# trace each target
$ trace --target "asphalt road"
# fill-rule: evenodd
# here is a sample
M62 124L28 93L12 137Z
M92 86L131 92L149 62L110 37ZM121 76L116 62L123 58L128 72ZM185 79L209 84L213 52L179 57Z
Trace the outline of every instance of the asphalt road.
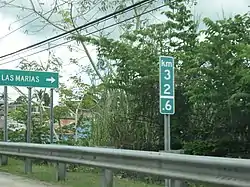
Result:
M22 177L16 176L11 174L0 172L0 186L3 187L59 187L61 186L57 186L50 184L44 183L42 182L29 179Z

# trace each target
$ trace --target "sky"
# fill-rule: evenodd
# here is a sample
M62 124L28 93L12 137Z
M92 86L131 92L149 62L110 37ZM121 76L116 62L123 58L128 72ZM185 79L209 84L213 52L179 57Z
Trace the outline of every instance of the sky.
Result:
M38 17L29 10L32 6L29 0L0 0L0 57L1 56L43 40L62 32L52 26L44 29L38 32L31 32L36 31L44 25L39 19L14 32L12 31L17 28ZM239 14L249 11L250 0L198 0L197 4L193 10L198 17L209 17L214 20ZM81 58L80 63L82 65L88 65L89 61L83 51L81 50L77 52L70 52L66 44L64 45L53 49L55 56L60 57L64 63L63 69L59 72L62 77L59 81L64 83L68 86L72 85L68 78L79 73L79 68L75 65L69 64L70 58ZM15 59L19 58L20 56L13 57L4 60L0 59L0 69L18 69L17 67L20 61ZM40 5L38 4L38 0L33 0L35 8L39 10L43 9L43 12L50 10L54 0L40 0ZM34 60L46 63L48 59L48 50L43 52L26 58L30 61ZM85 17L89 20L93 20L105 14L94 10L87 13ZM15 90L9 87L8 91L9 97L14 100L20 95ZM95 62L97 60L95 47L87 45L89 51ZM13 6L9 6L1 7L6 2L11 2L17 6L23 6L28 9L13 8ZM20 55L23 56L33 53L42 49L45 49L49 46L44 46ZM81 73L82 82L91 83L87 75L87 74ZM57 14L56 14L51 17L53 22L61 20L63 18ZM14 22L18 19L17 14L21 17L26 16L28 17L18 22ZM56 93L54 97L54 104L58 104L58 94ZM165 19L160 15L156 14L153 19L159 19L157 20ZM19 88L26 94L27 94L27 88ZM84 23L85 20L79 20L78 24ZM164 1L159 0L158 4L160 4ZM117 33L112 33L114 38ZM4 88L0 87L0 93ZM56 43L65 41L66 40L61 40ZM4 35L13 32L7 36ZM99 24L98 28L102 26ZM2 64L6 62L9 63Z

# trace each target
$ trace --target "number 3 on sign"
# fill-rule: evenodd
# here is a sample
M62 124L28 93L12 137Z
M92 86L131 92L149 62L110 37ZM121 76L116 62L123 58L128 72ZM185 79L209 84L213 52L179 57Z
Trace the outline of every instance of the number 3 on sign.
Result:
M166 69L164 72L166 73L166 77L165 75L164 78L165 80L169 80L171 78L170 75L170 70Z
M172 109L172 107L169 100L167 100L165 104L165 109L168 110L168 111Z

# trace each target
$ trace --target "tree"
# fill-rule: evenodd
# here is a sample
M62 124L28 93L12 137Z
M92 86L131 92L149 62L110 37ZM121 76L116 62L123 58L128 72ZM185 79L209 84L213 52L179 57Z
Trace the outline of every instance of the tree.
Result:
M78 83L78 89L79 89L76 93L72 88L68 88L64 86L60 88L60 108L64 110L65 113L66 111L68 116L73 116L75 120L75 124L74 128L75 132L75 140L77 143L78 139L78 132L77 128L80 123L83 116L83 112L84 110L88 110L90 108L94 105L94 101L93 98L89 92L89 85L85 84Z
M58 125L60 129L60 139L62 138L63 134L63 132L60 119L64 118L69 115L70 111L68 107L66 106L62 106L59 105L55 106L53 110L54 110L54 116L55 120L58 122Z
M34 94L33 94L36 99L37 97L37 101L39 102L41 101L44 106L49 106L50 104L50 97L48 93L44 92L44 90L36 90Z
M163 121L158 111L158 56L166 54L177 56L177 62L179 57L186 55L192 51L192 47L196 43L197 32L196 34L197 25L192 19L191 11L185 5L185 1L179 1L168 4L171 10L164 13L167 17L166 22L159 24L152 24L147 27L136 30L132 32L125 32L121 37L119 41L103 37L102 38L82 37L77 39L97 45L100 50L100 56L104 59L110 60L116 69L115 76L107 76L107 82L104 84L108 90L104 90L100 102L104 110L99 117L98 123L105 127L103 130L109 129L109 135L110 143L119 147L135 149L156 150L163 149ZM180 75L177 84L180 88L176 92L183 91L182 80ZM173 133L180 137L180 128L175 128ZM186 100L183 98L179 105L186 105ZM178 118L175 118L176 127L178 123L183 123L183 121L178 121ZM106 119L109 126L103 125ZM173 146L180 146L178 142ZM106 132L101 132L98 134L106 134ZM174 40L177 36L180 40Z
M208 18L203 19L208 29L202 31L205 35L205 39L199 45L196 51L196 58L190 61L190 68L187 75L188 84L186 92L192 105L192 114L191 118L192 122L189 127L190 131L190 139L192 133L192 142L198 146L192 148L193 151L199 154L203 154L225 156L229 154L244 153L248 148L249 134L248 130L249 124L247 118L249 114L249 86L249 77L248 64L249 56L244 53L249 47L249 41L248 36L241 34L249 28L249 13L242 15L237 15L232 18L220 20L214 22Z
M31 15L36 15L38 19L36 26L37 29L35 30L30 29L25 31L26 34L32 34L44 31L45 30L59 32L65 32L72 29L76 28L81 25L99 17L100 14L108 14L112 11L120 10L130 5L140 2L140 0L125 0L127 1L119 0L94 0L90 2L85 0L75 0L68 2L54 0L50 8L45 6L46 5L40 3L36 3L32 0L30 0L29 3L22 5L16 5L11 2L8 3L8 7L11 7ZM133 29L138 29L145 25L149 22L149 18L150 14L142 16L141 14L149 10L159 3L152 1L136 7L131 10L132 11L122 13L111 18L112 21L118 22L131 15L136 16L135 18L125 24L121 24L120 28L123 28L119 32L124 32ZM79 51L85 53L90 63L92 68L99 79L103 82L105 79L100 69L98 69L97 64L94 59L90 54L88 47L82 40L77 40L78 44L72 42L68 47L70 51ZM80 30L78 30L70 35L69 39L72 37L79 37L82 35L87 35L92 32L93 28L97 30L95 36L100 36L105 37L114 32L112 28L110 29L100 30L100 28L104 28L106 26L106 22L102 23L101 22L89 29L88 28ZM79 69L83 67L79 64L78 65L77 59L72 59L72 62L79 66ZM18 21L22 20L24 16L18 15ZM97 11L99 14L96 14Z
M27 102L27 97L26 97L22 95L20 96L12 103L17 104L23 104Z
M206 17L203 22L207 27L202 31L198 31L198 22L194 21L190 8L195 5L194 1L177 0L179 1L169 1L166 5L170 8L162 13L166 18L160 23L155 24L147 17L140 16L140 13L151 8L147 6L133 9L133 15L137 15L138 17L120 27L121 31L118 38L112 38L104 33L88 36L87 31L74 33L68 37L74 40L81 46L69 46L70 50L83 50L92 65L88 67L79 65L79 70L87 72L91 79L91 85L82 84L77 75L70 78L74 81L70 88L62 86L60 90L60 97L61 105L54 109L57 122L62 115L71 114L75 119L75 136L77 133L77 127L82 121L84 111L91 112L91 145L109 145L132 149L154 150L158 151L163 149L163 116L159 115L158 56L163 55L170 55L175 57L176 67L175 79L176 91L176 113L172 118L172 149L184 148L187 153L208 155L225 156L231 155L244 156L249 148L250 133L249 122L250 90L249 53L250 46L248 32L250 23L249 14L237 15L231 18L213 21ZM79 13L85 13L100 2L103 13L115 7L120 9L135 1L125 1L109 0L111 1L93 1L89 4L84 1L74 1L75 3L69 3L68 7L60 9L57 14L63 17L63 21L59 25L42 16L40 12L35 13L56 28L62 31L77 27L78 23L73 15L80 17L82 22L86 16ZM97 48L98 56L96 61L89 55L88 48L89 43ZM46 97L42 92L38 92L39 101ZM39 67L36 61L35 65L27 63L27 67ZM118 21L122 19L124 15L120 15L114 20ZM78 59L72 59L71 62L78 64ZM204 40L199 40L200 36L204 36ZM75 15L74 8L79 12ZM74 88L79 89L76 93ZM32 11L38 9L33 7Z

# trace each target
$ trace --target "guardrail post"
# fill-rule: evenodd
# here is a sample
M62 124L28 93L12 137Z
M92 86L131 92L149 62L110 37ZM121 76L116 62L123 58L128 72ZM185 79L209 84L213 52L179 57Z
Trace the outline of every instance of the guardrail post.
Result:
M103 169L102 172L102 176L101 187L113 187L113 174L112 170L107 169Z
M171 179L171 187L188 187L188 185L183 181Z
M5 155L0 155L0 166L3 166L8 164L8 157Z
M189 186L185 183L185 181L176 180L172 179L166 179L168 182L169 180L168 184L169 185L164 187L185 187ZM182 150L171 150L167 151L161 151L159 152L172 153L178 154L182 154L185 152Z
M31 173L32 171L32 160L28 158L25 158L25 166L24 171L25 169L25 174Z
M109 169L103 168L101 174L101 187L113 187L113 171ZM113 149L116 147L110 146L102 146L102 148L113 148Z
M66 164L64 163L57 163L57 177L56 175L57 181L64 181L66 178Z

